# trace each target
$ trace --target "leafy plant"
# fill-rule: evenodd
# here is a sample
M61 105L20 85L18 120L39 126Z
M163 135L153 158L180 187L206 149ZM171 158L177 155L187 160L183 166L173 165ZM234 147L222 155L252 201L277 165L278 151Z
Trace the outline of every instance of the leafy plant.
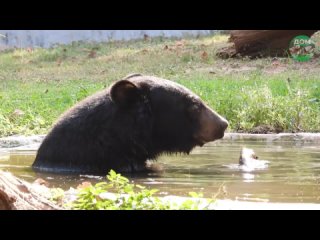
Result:
M194 192L190 193L192 199L188 199L180 203L172 202L153 196L159 190L155 189L147 189L142 186L129 183L128 179L112 170L111 170L107 176L108 182L101 182L94 185L95 186L89 185L79 191L77 199L71 203L69 203L71 209L80 210L158 210L168 210L173 209L194 210L199 209L204 199L200 199L203 195ZM210 204L214 202L212 198L211 200L206 201L208 209Z
M50 189L51 194L51 198L50 200L57 203L58 205L60 202L60 205L63 201L64 196L65 198L64 190L60 188L54 188Z

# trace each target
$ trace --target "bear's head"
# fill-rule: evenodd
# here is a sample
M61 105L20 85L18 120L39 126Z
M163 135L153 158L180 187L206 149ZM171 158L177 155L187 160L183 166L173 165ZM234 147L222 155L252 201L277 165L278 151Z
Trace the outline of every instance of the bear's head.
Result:
M110 95L111 99L120 111L126 112L135 115L137 132L143 135L141 138L148 139L149 151L153 152L148 157L154 157L163 152L169 153L178 152L188 153L196 146L201 146L206 143L222 138L226 129L228 126L228 122L204 103L198 96L183 86L171 81L150 76L144 76L135 74L113 84L110 89Z

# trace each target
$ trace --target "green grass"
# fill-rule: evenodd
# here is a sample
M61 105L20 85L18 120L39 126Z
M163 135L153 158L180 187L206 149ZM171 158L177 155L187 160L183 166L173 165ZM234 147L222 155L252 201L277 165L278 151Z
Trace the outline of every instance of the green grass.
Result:
M320 132L320 61L318 57L307 63L299 63L287 58L271 59L271 58L252 60L246 58L222 60L215 56L218 49L227 45L227 36L217 35L199 38L173 39L157 38L146 41L141 40L129 41L115 41L107 43L90 43L78 42L67 45L59 45L50 49L16 49L0 52L0 136L6 136L16 134L42 134L47 132L61 113L85 97L109 85L113 82L131 73L137 72L149 75L153 75L179 82L189 88L197 94L210 106L230 121L229 131L251 131L257 127L265 125L287 132L308 131Z

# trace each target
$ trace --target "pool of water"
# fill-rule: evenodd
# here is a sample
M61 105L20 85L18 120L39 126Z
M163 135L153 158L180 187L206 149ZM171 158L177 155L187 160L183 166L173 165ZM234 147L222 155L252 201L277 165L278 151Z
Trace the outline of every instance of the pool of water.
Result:
M126 176L135 182L150 187L159 189L161 195L174 195L187 196L189 192L202 192L205 197L212 197L219 193L218 198L225 199L270 202L295 202L320 203L320 142L280 141L243 140L239 139L231 141L227 139L207 144L201 148L197 148L189 155L181 155L161 156L158 160L158 164L163 167L163 172L155 173L141 176ZM60 187L65 189L76 186L83 181L97 182L105 178L98 176L71 176L52 174L34 173L31 168L36 152L32 150L20 150L0 149L0 169L10 171L16 176L31 182L40 177L48 181L51 187ZM245 146L253 149L261 159L270 161L268 168L249 171L232 167L239 162L240 149Z

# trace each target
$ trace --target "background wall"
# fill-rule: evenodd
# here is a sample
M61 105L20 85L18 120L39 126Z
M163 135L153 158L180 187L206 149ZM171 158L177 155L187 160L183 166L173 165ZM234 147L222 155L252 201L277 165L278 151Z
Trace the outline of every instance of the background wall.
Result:
M113 40L127 40L143 38L145 34L151 37L159 36L170 37L176 37L204 35L212 34L220 30L0 30L0 48L15 47L23 48L28 47L42 47L46 48L50 47L54 44L67 44L72 42L81 40L86 41L92 41L101 42Z

